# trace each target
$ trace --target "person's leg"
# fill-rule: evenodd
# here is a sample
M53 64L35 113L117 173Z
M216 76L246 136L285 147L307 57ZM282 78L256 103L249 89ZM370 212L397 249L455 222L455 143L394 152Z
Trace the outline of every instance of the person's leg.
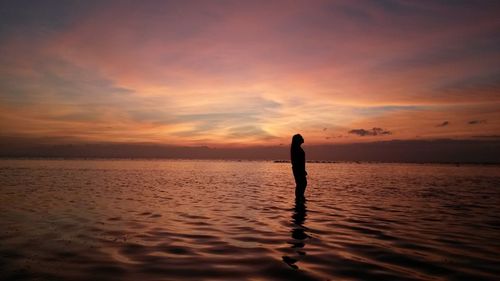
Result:
M301 196L303 197L305 196L305 192L307 185L307 180L306 176L304 176L302 181Z
M300 194L301 179L301 175L297 171L293 170L293 174L294 178L296 184L295 193L296 198L298 198Z
M307 185L307 179L305 175L303 179L303 183L302 196L306 195L305 194L305 192Z
M301 184L299 183L296 184L295 192L295 196L296 198L300 198L302 193L301 190Z
M302 176L296 180L296 188L295 192L296 198L303 198L307 184L307 180L305 176Z

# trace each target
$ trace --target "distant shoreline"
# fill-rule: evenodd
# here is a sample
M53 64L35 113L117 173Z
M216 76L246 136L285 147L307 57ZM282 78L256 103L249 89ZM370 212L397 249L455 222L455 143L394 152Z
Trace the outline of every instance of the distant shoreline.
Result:
M174 158L158 157L154 158L110 157L102 158L104 157L16 157L0 156L0 161L13 160L56 160L60 161L69 160L94 161L173 161L209 161L232 162L270 162L278 164L286 164L291 162L287 160L251 159L238 159L206 158ZM471 166L469 165L482 166L500 166L500 162L418 162L402 161L398 162L392 161L348 161L316 160L308 160L307 163L312 164L406 164L429 165L447 165L460 166L464 165Z
M52 158L75 159L198 159L225 160L263 160L280 162L289 160L289 146L261 146L235 147L175 146L147 144L107 143L72 144L64 145L35 144L25 141L13 139L9 142L0 142L0 158L13 158L17 159L28 158L37 158L48 159ZM367 163L420 163L467 164L500 164L500 140L444 140L410 141L399 140L362 143L321 145L305 145L306 159L320 163L340 162Z

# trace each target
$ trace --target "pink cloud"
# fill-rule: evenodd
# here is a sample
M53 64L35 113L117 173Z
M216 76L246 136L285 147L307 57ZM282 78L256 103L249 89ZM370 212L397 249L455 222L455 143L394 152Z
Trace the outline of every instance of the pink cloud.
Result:
M500 72L500 54L498 50L499 6L473 8L470 4L452 6L430 3L396 1L389 5L369 1L360 3L349 1L299 1L291 3L279 1L214 3L216 2L174 2L101 4L80 14L77 19L42 36L9 35L1 39L0 73L14 82L3 83L3 99L34 103L42 101L55 106L46 109L45 117L50 119L60 111L69 116L103 115L101 111L112 112L120 118L111 117L103 121L111 127L124 129L109 134L99 129L93 130L91 117L78 121L79 131L66 130L66 120L44 124L55 130L39 131L33 117L13 103L7 111L20 123L26 122L34 132L100 137L127 139L126 131L136 131L132 139L140 140L173 138L179 142L187 141L224 142L225 136L232 134L242 137L242 141L263 142L270 139L243 138L241 132L258 132L263 136L285 136L298 131L309 133L313 141L322 142L326 137L320 129L326 126L337 128L336 135L358 128L385 128L396 133L386 138L411 138L416 135L435 136L461 136L475 134L482 130L492 133L497 128L494 123L472 129L465 127L439 131L434 125L464 112L458 105L475 105L483 109L499 101L500 81L494 76ZM426 106L438 108L424 113L409 110L381 112L367 117L358 114L357 110L374 106L389 107L397 105ZM223 121L207 130L205 116L218 113L232 115L235 110L247 113L246 118ZM478 121L496 117L479 110L473 114ZM179 116L201 116L199 120L180 121ZM63 104L68 101L81 105L80 111ZM265 106L266 101L278 103L280 107L271 109ZM92 108L91 103L100 103L106 106ZM147 113L150 118L134 119ZM346 135L345 141L351 141L352 136ZM414 119L423 114L423 120Z

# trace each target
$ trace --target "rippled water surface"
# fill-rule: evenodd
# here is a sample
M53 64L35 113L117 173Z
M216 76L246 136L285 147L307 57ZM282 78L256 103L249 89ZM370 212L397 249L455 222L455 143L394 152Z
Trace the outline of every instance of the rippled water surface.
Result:
M0 160L0 280L343 280L498 280L500 273L500 167L397 164L308 164L309 180L305 203L296 203L294 199L294 185L289 164L268 162L89 160Z

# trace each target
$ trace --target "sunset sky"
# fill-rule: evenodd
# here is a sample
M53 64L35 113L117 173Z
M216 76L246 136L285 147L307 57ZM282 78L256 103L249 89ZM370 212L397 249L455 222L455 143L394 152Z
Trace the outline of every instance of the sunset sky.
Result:
M483 139L500 138L500 1L12 1L0 1L0 136L50 140L54 142L131 142L191 145L228 146L289 144L292 135L300 132L309 144L366 142L384 140L438 139Z

